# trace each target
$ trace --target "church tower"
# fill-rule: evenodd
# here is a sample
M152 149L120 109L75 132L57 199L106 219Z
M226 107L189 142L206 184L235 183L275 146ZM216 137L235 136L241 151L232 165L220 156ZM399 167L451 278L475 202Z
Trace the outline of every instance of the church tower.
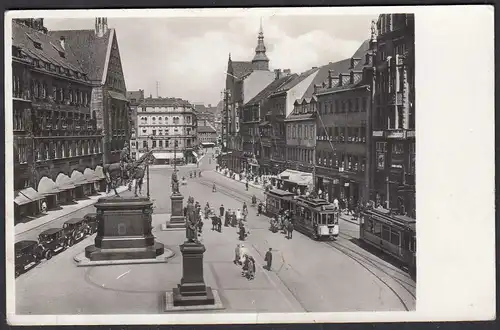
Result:
M257 46L255 50L255 55L252 61L252 66L254 70L264 70L268 71L269 69L269 60L266 54L266 48L264 44L264 37L262 25L262 20L261 20L259 33L258 36L258 42Z
M95 21L95 32L97 37L103 37L106 33L108 29L107 20L107 18L96 18Z

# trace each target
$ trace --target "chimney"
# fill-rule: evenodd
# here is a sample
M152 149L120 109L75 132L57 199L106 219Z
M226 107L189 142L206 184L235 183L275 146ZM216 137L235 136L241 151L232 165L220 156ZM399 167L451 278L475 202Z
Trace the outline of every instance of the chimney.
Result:
M314 94L317 94L318 93L321 86L316 84L314 84L313 88L314 86Z
M281 78L281 69L276 69L274 70L275 74L275 79L277 80Z
M350 78L349 82L350 84L354 84L354 80L355 76L354 71L351 70L350 73Z
M339 76L338 80L339 78L339 83L338 85L339 87L343 85L343 74L341 73L340 72Z
M285 69L283 70L284 76L288 76L291 75L291 70L289 69Z
M356 58L351 58L351 65L350 69L354 69L356 66L361 60L362 59Z
M328 88L332 88L333 87L332 83L332 79L334 74L334 70L329 70L328 73Z
M152 94L150 94L149 98L152 99Z
M62 49L65 50L65 38L64 36L60 36L60 44Z

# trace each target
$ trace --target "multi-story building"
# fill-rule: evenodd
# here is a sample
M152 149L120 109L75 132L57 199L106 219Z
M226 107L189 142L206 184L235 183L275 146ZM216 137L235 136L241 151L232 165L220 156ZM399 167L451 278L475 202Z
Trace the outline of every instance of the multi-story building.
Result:
M373 108L372 124L372 160L374 164L371 186L373 190L372 197L377 204L381 204L388 208L415 218L416 214L415 195L415 63L414 32L414 14L381 14L372 27L372 43L375 44L376 54L373 64L376 73Z
M285 121L286 125L287 164L287 168L309 173L313 173L314 169L316 138L316 121L317 99L314 94L312 97L296 100L294 104L294 109Z
M129 146L131 157L133 159L137 159L137 147L136 138L138 126L137 117L138 107L144 100L144 90L139 89L141 90L137 91L127 91L127 98L129 102L130 108L131 131L131 134Z
M241 163L242 152L241 154L242 142L239 135L241 112L243 105L254 97L274 80L275 76L273 72L269 71L269 60L266 54L266 48L264 44L264 37L262 25L258 35L258 41L254 57L252 61L233 61L229 55L225 89L229 98L225 97L226 101L223 118L223 125L227 125L228 131L227 133L228 139L227 143L229 152L227 162L229 168L239 172L242 168ZM224 114L227 108L228 114Z
M316 157L315 186L327 194L330 201L336 198L340 200L351 200L355 203L368 200L367 144L367 125L371 100L370 94L372 79L371 70L362 70L364 66L371 65L369 57L365 57L368 61L358 62L356 58L352 58L350 72L346 74L341 73L334 78L332 71L327 88L317 88L318 108Z
M98 178L93 172L97 165L102 164L101 130L97 127L95 114L90 113L92 86L85 71L78 63L78 57L60 40L51 36L43 25L43 19L15 19L12 24L13 111L14 187L16 192L15 205L15 219L37 212L39 206L37 202L43 198L47 200L49 209L62 202L68 202L85 194L92 193L93 184Z
M97 121L97 127L103 131L103 163L109 163L118 162L122 148L129 143L131 132L128 101L126 97L126 88L116 34L116 30L108 27L107 18L95 18L95 29L82 30L50 31L50 35L58 39L75 53L77 61L71 64L82 66L92 84L91 112L95 114Z
M198 125L197 130L198 135L197 138L198 143L202 145L202 146L207 145L212 143L215 144L217 143L217 135L216 131L214 127L210 125Z
M172 164L175 158L177 162L195 163L198 156L195 151L197 144L197 121L194 108L188 101L177 98L154 98L151 96L143 101L138 107L138 130L135 142L137 150L137 157L141 157L147 150L152 150L157 163Z
M264 109L267 109L268 96L283 85L296 78L296 74L292 75L280 76L277 74L274 81L272 82L253 98L246 103L243 107L240 133L243 145L242 148L243 153L242 166L246 171L250 171L254 174L262 174L269 171L269 162L260 162L264 153L267 153L264 159L270 159L270 148L269 131L264 120L266 114Z

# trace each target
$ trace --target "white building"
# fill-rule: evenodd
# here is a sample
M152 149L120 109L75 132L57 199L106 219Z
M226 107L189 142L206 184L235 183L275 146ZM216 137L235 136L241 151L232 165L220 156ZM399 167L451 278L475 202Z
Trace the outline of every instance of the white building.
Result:
M178 162L195 163L198 156L195 151L197 144L197 134L196 130L197 124L196 114L193 106L188 101L177 98L152 98L151 96L143 101L138 107L137 116L137 131L135 137L131 142L132 152L132 157L140 157L149 150L153 150L153 154L156 159L156 163L163 164L173 164L174 157ZM174 146L177 141L177 147Z

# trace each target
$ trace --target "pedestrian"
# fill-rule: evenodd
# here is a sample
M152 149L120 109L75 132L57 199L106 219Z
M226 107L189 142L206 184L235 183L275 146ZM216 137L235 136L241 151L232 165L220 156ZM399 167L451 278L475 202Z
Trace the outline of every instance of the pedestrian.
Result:
M238 208L237 212L236 213L236 217L238 221L241 219L242 219L242 213L240 209Z
M294 228L293 224L292 222L288 222L287 227L287 237L288 239L292 239L292 235Z
M47 204L45 200L43 200L41 204L41 208L43 213L46 213L47 211Z
M237 225L237 219L236 212L234 211L232 211L231 222L232 227L236 227Z
M253 257L251 256L248 257L247 272L247 276L248 280L253 280L255 276L255 270L256 272L255 265L255 261Z
M334 206L334 209L337 210L339 209L339 202L337 198L335 198L333 202Z
M184 217L187 217L187 206L185 206L183 210Z
M224 207L222 203L219 209L220 211L220 217L222 218L224 215Z
M237 265L240 264L240 260L241 256L240 257L241 248L240 244L237 244L236 248L235 249L235 258L233 262L233 263Z
M230 224L230 209L228 209L227 211L226 209L225 215L225 219L224 226L228 227Z
M270 249L266 252L264 261L266 261L266 269L269 271L271 271L272 263L272 248L268 248Z
M248 178L245 185L246 187L247 192L249 188L249 185Z
M240 244L240 264L244 264L245 260L247 257L249 253L248 249L246 248L244 244Z

